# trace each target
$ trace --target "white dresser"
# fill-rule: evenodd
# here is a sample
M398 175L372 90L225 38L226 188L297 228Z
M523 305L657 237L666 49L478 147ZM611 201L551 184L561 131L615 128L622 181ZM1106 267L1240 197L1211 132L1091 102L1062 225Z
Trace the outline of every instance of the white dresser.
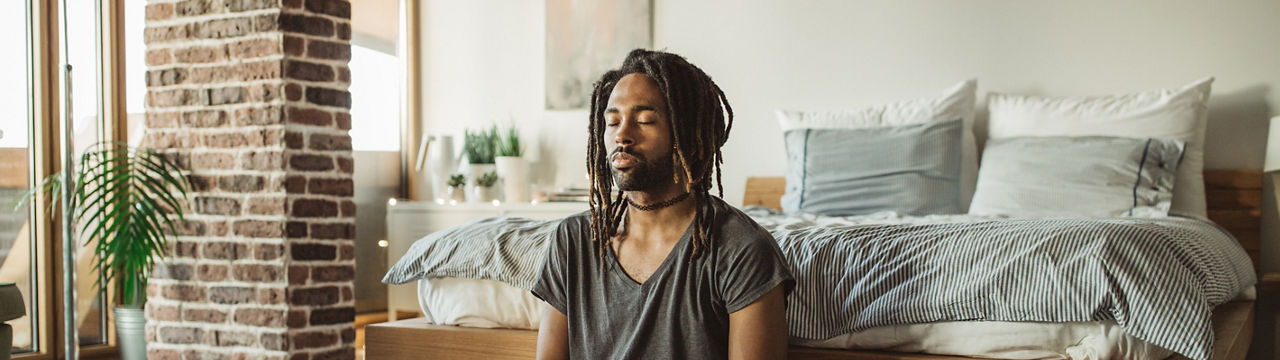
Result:
M521 217L535 219L551 219L562 218L588 210L589 206L584 202L508 203L495 204L491 203L460 203L452 205L447 203L396 201L387 205L387 258L388 264L394 264L400 259L415 241L433 232L485 218L499 216ZM416 281L399 285L388 285L388 309L394 321L398 311L407 311L420 312Z

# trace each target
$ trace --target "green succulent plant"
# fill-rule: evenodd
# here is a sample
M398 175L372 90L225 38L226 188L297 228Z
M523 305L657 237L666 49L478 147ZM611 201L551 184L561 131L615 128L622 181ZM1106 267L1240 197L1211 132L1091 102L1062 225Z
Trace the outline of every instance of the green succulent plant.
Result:
M469 163L474 164L493 164L498 140L498 134L497 127L495 124L487 130L482 129L473 133L469 130L464 130L464 143L463 147Z
M496 184L498 177L495 171L491 171L485 173L476 179L477 185L484 187L490 187Z
M504 136L497 141L497 156L510 157L517 157L522 156L523 152L520 142L518 130L513 125L507 129Z
M456 173L452 175L448 179L447 185L451 187L459 187L465 185L465 176L460 173Z
M161 154L144 148L134 148L119 142L102 142L90 146L81 156L73 174L70 220L87 247L92 245L95 255L94 269L102 274L97 283L103 292L102 282L113 282L116 305L128 308L141 308L146 300L146 285L153 267L153 259L164 257L170 235L177 234L177 224L185 222L184 211L189 185L177 165ZM40 191L50 195L50 209L62 196L60 189L67 174L60 172L45 178L39 185L28 190L20 200L19 207Z

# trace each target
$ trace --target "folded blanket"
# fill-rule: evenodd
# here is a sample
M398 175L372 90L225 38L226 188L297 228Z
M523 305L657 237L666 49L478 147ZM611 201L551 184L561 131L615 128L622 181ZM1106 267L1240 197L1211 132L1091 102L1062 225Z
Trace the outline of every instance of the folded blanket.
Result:
M788 298L789 336L805 339L823 339L879 326L965 320L1065 322L1114 320L1132 336L1197 360L1210 358L1213 344L1211 310L1256 282L1251 262L1233 238L1214 224L1190 218L1021 219L963 216L900 217L890 214L841 218L788 216L757 210L748 213L774 235L791 264L798 285ZM559 222L508 218L490 218L438 232L417 241L382 281L397 284L423 278L462 277L495 280L528 289L543 262L543 248Z

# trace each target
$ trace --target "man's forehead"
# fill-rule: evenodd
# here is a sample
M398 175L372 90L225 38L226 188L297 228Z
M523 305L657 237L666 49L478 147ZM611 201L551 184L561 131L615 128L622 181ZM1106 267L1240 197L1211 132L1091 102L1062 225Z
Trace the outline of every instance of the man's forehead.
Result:
M641 101L642 102L650 102L650 105L656 105L664 100L657 83L651 78L645 74L641 73L630 73L622 77L614 87L608 101L610 107L618 105L617 102L625 100L629 102Z

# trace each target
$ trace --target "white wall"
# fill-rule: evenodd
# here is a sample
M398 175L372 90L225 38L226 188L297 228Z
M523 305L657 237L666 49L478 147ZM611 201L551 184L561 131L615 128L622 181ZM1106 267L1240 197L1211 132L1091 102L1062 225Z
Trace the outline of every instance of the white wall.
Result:
M423 95L421 100L424 107L423 129L429 133L454 134L456 147L461 147L463 129L486 127L492 124L504 125L514 122L521 130L528 157L534 168L530 175L535 183L542 186L560 186L578 183L585 185L586 111L550 112L544 110L545 8L543 1L503 0L458 1L454 0L428 0L421 5Z
M1279 2L1127 1L759 1L659 1L655 20L657 46L682 54L711 74L721 85L740 116L726 150L726 180L734 187L725 194L740 194L744 176L781 174L785 165L781 138L771 112L774 108L836 108L933 94L956 81L978 77L981 102L989 91L1069 96L1133 91L1181 85L1204 76L1216 76L1205 160L1209 168L1261 168L1268 115L1280 107L1280 7ZM979 138L985 138L985 120L979 119ZM753 159L748 166L735 159Z
M1266 137L1266 120L1280 108L1280 1L1209 2L1197 0L1081 1L929 0L827 1L655 0L655 47L682 54L708 72L723 87L737 113L737 122L725 151L726 200L739 203L746 176L782 174L785 167L782 139L772 114L773 108L836 108L930 95L962 79L978 77L981 102L989 91L1066 96L1124 92L1179 86L1203 76L1216 76L1207 144L1207 168L1261 168ZM516 119L525 134L540 140L531 155L543 168L535 176L545 184L582 183L586 112L548 112L543 110L545 8L542 1L502 0L453 1L433 0L423 5L423 57L425 129L460 134L463 128ZM985 112L980 112L979 137L983 137Z

